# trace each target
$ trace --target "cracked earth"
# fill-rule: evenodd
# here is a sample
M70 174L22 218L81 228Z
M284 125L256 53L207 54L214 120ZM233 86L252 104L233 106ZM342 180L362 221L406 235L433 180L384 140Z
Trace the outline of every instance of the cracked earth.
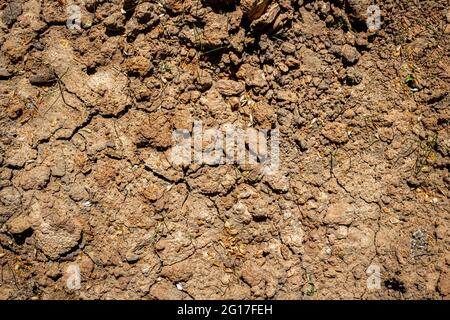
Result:
M1 0L0 11L0 299L448 299L450 295L449 215L450 153L449 125L450 19L449 1L289 0L184 0L73 0ZM262 175L260 165L229 164L213 166L193 163L179 168L169 161L173 129L192 130L194 120L201 120L206 128L220 128L229 123L239 128L276 129L280 131L280 166L275 175ZM379 4L382 24L379 30L367 30L367 6ZM78 5L80 29L67 26L70 5ZM79 284L73 287L73 270L79 271Z

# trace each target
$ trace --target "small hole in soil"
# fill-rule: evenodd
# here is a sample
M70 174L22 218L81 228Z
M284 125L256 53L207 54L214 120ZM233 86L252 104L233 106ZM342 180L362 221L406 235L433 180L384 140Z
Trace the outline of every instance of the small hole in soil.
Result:
M15 241L18 245L23 245L28 237L31 237L33 233L33 230L30 228L21 233L13 235L13 237Z
M117 28L119 29L111 30L113 29L108 29L105 31L105 35L109 37L119 36L124 35L122 34L126 31L125 30L124 28Z
M406 289L403 282L400 281L394 278L384 281L384 286L389 289L403 293L406 293L407 290Z
M232 0L224 1L208 0L204 0L205 4L211 7L215 13L221 14L225 12L232 12L236 10L236 1Z
M257 216L253 217L253 220L256 222L263 222L267 220L267 217L261 216Z
M96 70L96 67L90 66L88 66L86 70L86 72L88 75L92 75L95 74Z

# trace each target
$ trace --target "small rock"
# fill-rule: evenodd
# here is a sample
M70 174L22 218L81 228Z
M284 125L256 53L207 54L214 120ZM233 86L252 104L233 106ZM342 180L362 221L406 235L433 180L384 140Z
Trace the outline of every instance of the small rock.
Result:
M236 10L234 11L229 13L228 17L229 29L232 30L238 30L240 27L243 15L242 11L240 10ZM236 0L228 0L228 2L233 2Z
M241 8L244 14L250 21L255 20L262 16L267 7L269 3L269 0L242 0L241 3Z
M288 68L296 68L300 66L300 61L297 59L291 56L290 56L286 59L285 63Z
M5 161L6 165L17 168L22 168L25 164L28 161L36 159L37 155L37 151L26 144L23 144L16 148L11 148L7 150L5 157Z
M254 262L248 261L246 261L243 266L241 272L241 277L244 281L246 283L250 286L253 287L259 284L263 279L263 274L260 267Z
M4 169L0 169L0 188L2 188L10 185L11 183L12 174L12 170L7 168L2 168Z
M181 283L177 283L176 286L177 289L181 291L183 290L183 285Z
M297 102L298 101L298 97L296 93L292 91L286 90L278 90L277 95L277 99L283 101L287 101L293 103Z
M90 208L92 206L92 202L88 200L86 201L85 201L81 204L86 208Z
M206 24L204 28L202 43L204 45L211 48L215 48L219 47L223 45L225 40L229 39L228 26L228 21L226 16L221 14L211 13L206 17Z
M174 13L182 13L182 12L187 10L189 5L189 2L187 1L175 0L166 0L163 2L165 7L170 11Z
M49 85L55 82L56 80L56 78L54 74L48 70L43 70L38 74L34 75L30 77L30 84L38 86Z
M200 90L208 90L212 85L212 78L210 74L207 70L199 70L197 77L197 83L199 87Z
M143 159L147 168L171 181L178 181L182 176L180 172L173 169L170 163L164 156L157 152L152 151L147 154L143 155Z
M232 96L241 94L245 89L244 85L240 82L229 80L222 79L222 80L217 81L214 86L217 91L223 95L228 96Z
M145 2L140 4L136 7L136 9L134 15L139 23L146 23L153 19L157 20L157 17L153 11L154 11L153 6L151 3Z
M199 191L205 194L210 194L225 193L232 189L236 182L237 177L235 171L231 167L227 166L220 166L218 167L205 167L199 170L195 175L191 175L188 179L188 184L193 188L199 189Z
M171 145L172 141L171 130L170 123L166 116L162 115L158 113L151 113L148 117L143 119L146 124L140 131L143 137L149 142L152 147L157 147L166 148Z
M287 73L289 71L289 67L285 64L282 62L278 63L277 65L281 72L282 71L283 73Z
M289 42L285 42L281 45L281 49L283 53L288 54L294 54L296 50L296 46L293 44Z
M343 123L329 123L323 128L322 133L326 138L335 143L344 143L348 141L349 140L347 130L347 126Z
M11 75L6 68L0 67L0 79L7 79L11 77Z
M51 172L52 176L57 177L62 177L65 175L66 169L66 163L63 157L62 157L58 159L57 159L51 169Z
M192 262L188 260L184 260L184 261L168 266L164 266L161 270L161 276L162 276L168 279L173 282L183 282L187 281L191 279L193 275L193 271Z
M280 11L280 6L276 3L272 3L266 11L261 17L257 19L252 22L251 27L253 29L261 29L266 27L274 22Z
M410 186L411 188L415 188L421 185L421 181L416 178L417 177L411 176L407 178L406 181L409 187Z
M297 145L300 149L300 150L304 152L305 151L308 149L308 146L305 140L300 134L296 134L294 137L294 140Z
M372 0L347 0L349 14L348 15L352 24L356 24L360 25L361 24L365 24L367 17L367 8L372 4Z
M325 81L321 81L317 87L318 90L325 91L329 89L329 84Z
M266 180L269 185L271 189L278 193L284 193L288 192L289 188L289 179L284 175L280 174L276 174L276 175L266 177Z
M260 128L265 129L271 129L273 124L276 122L276 116L273 107L267 103L263 102L260 102L256 103L252 106L253 114L254 119L256 124L258 124Z
M278 15L273 24L272 29L273 31L277 31L287 24L286 23L292 19L292 15L287 13L283 13Z
M155 283L150 289L150 293L149 291L150 296L156 299L161 300L179 300L183 299L184 296L182 291L178 290L173 284L166 280L162 280L162 281Z
M303 229L301 222L297 221L291 218L289 223L280 230L280 234L282 242L286 245L296 254L301 254L303 251L303 241L305 236L305 232Z
M420 229L413 233L411 241L411 250L412 254L414 257L426 254L427 250L427 235L426 231Z
M70 198L74 201L79 201L87 199L90 196L82 185L78 183L74 183L71 188L69 194Z
M363 74L358 70L352 67L351 67L347 69L346 74L344 80L346 84L353 85L357 85L361 82L363 78Z
M62 273L59 267L58 263L50 263L47 270L45 274L50 278L53 279L57 279L60 275L61 277Z
M36 245L45 255L54 260L61 256L69 251L77 245L82 235L81 230L78 226L70 225L62 227L58 227L52 226L46 223L43 223L37 228L36 233Z
M13 205L15 206L19 206L21 202L21 195L19 191L14 187L7 187L0 190L0 202L5 206L9 206Z
M37 50L41 51L45 49L45 45L40 41L37 40L33 42L33 47Z
M240 68L236 75L238 78L244 80L248 86L253 87L262 87L267 86L267 83L264 72L260 69L252 66L248 64L243 64Z
M355 43L357 47L367 48L369 44L369 43L368 39L367 34L361 34L357 36L355 40Z
M140 255L135 253L131 251L129 251L125 254L125 258L128 263L134 263L140 260Z
M116 12L107 17L103 22L108 31L116 32L121 30L124 29L124 25L125 19L124 15L120 12Z
M438 291L442 294L446 296L450 295L450 271L446 270L444 270L440 275L438 285Z
M348 228L346 226L340 225L339 225L335 231L334 233L337 239L343 239L347 238L348 232Z
M79 264L81 275L85 277L89 277L95 266L93 262L87 255L83 255L80 260Z
M445 30L444 31L445 34L450 34L450 24L449 22L446 26Z
M21 176L19 181L21 187L25 190L30 190L32 189L37 190L41 189L45 187L49 181L51 172L47 166L38 166L33 168L27 172L27 171L22 172L22 176Z
M353 219L354 208L346 202L342 202L342 201L335 204L330 205L326 214L324 218L324 223L327 224L342 225L347 226L352 223Z
M147 200L151 202L154 202L163 196L163 190L155 184L151 183L147 185L146 186L141 192L142 196Z
M213 89L209 89L199 100L200 104L204 106L209 110L214 113L220 113L224 111L227 107L227 105L223 97L217 90Z
M142 76L144 76L149 72L150 68L150 63L148 59L144 57L140 56L138 56L127 59L124 65L127 70L132 73L136 73Z

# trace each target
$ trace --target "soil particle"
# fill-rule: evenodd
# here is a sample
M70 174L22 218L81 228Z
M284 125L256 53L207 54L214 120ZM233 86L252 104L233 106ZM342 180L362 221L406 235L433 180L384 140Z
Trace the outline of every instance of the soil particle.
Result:
M175 285L174 285L170 282L166 280L161 280L155 284L150 288L150 292L149 292L152 297L159 300L182 300L187 298L187 295L183 293L183 292L177 289Z
M338 49L338 54L343 58L345 63L348 64L352 65L357 63L360 57L360 54L355 47L345 44L345 45Z
M145 76L149 71L151 66L149 60L144 57L140 56L136 57L132 57L128 59L127 60L124 65L127 70L132 73L136 73L140 75L141 76Z
M426 254L427 250L427 233L424 231L420 229L413 233L411 241L411 247L412 255L415 257L421 255Z
M264 87L268 85L263 71L259 69L248 64L243 64L240 68L236 75L238 78L244 80L247 85L251 87Z
M55 260L56 259L69 251L77 245L80 239L81 235L81 229L74 227L71 228L72 230L49 225L44 222L36 231L36 237L37 245L42 251L46 255L51 259Z
M346 143L349 139L347 130L348 130L346 125L342 123L329 123L324 126L324 127L322 131L322 134L328 139L333 142L338 143Z
M206 46L212 48L216 48L221 46L225 44L225 40L228 39L229 35L228 30L228 26L229 26L227 17L223 15L213 13L209 13L205 19L206 24L204 30L204 36L202 40Z
M447 269L440 274L438 285L438 289L440 293L446 296L450 294L450 272L448 272L448 269Z
M0 67L0 79L6 79L10 77L11 75L11 74L6 68Z
M288 90L278 90L277 93L277 98L282 101L288 101L286 102L296 103L298 99L298 97L296 93Z
M22 13L22 0L9 0L3 12L2 17L2 21L7 27L11 27L17 19Z
M112 32L120 32L124 29L125 25L125 23L124 25L125 19L124 15L120 12L115 12L104 20L104 24L107 29L108 30Z
M348 13L349 17L353 24L360 26L359 25L365 24L367 17L367 8L373 3L369 0L349 0L347 1L348 7Z
M336 224L341 225L348 226L352 223L354 214L354 207L346 202L339 202L330 206L323 220L325 224Z
M342 78L342 79L345 84L352 85L357 85L361 83L363 79L363 75L357 68L353 67L350 67L345 70L345 74Z
M88 198L89 195L82 184L78 182L79 183L76 183L70 188L69 195L72 200L77 202Z
M250 21L255 20L262 16L269 3L269 0L244 0L242 1L241 2L241 7L244 14Z
M24 143L23 143L15 148L11 148L6 152L5 157L5 162L8 166L21 168L24 166L26 162L30 162L36 159L37 155L37 151L33 149L28 145Z
M225 96L235 96L240 94L244 91L245 87L241 82L230 80L221 79L216 82L215 83L213 87L215 89L220 93Z
M7 206L16 205L20 205L21 201L21 195L19 191L14 187L5 187L7 188L3 188L0 192L0 199L3 204L3 205Z
M197 84L199 85L199 89L203 91L206 90L207 90L211 87L213 82L211 74L206 70L199 70L197 78Z
M25 215L21 215L17 217L10 219L7 224L8 230L10 232L17 235L23 233L30 228L31 228L31 223L29 217Z
M282 21L275 21L275 20L280 12L280 7L277 3L273 3L269 5L269 6L262 16L251 22L251 28L255 30L266 28L270 25L274 23L274 29L278 29Z

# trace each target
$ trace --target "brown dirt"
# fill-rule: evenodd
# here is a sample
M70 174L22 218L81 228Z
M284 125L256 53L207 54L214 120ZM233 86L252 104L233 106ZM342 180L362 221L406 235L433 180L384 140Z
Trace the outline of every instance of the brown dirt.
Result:
M365 9L372 1L242 0L179 1L99 0L1 0L0 13L0 299L441 299L450 297L449 213L449 189L450 141L449 137L450 11L446 0L426 1L394 0L378 1L382 14L381 30L368 32L365 25ZM191 128L195 118L210 128L229 123L242 127L277 128L281 131L281 166L276 176L261 176L257 169L237 165L172 167L167 159L174 128ZM73 2L81 7L81 30L66 28L67 8ZM67 288L68 269L75 264L81 269L81 289ZM371 289L366 285L371 265L380 267L381 288ZM241 105L242 98L254 103Z

